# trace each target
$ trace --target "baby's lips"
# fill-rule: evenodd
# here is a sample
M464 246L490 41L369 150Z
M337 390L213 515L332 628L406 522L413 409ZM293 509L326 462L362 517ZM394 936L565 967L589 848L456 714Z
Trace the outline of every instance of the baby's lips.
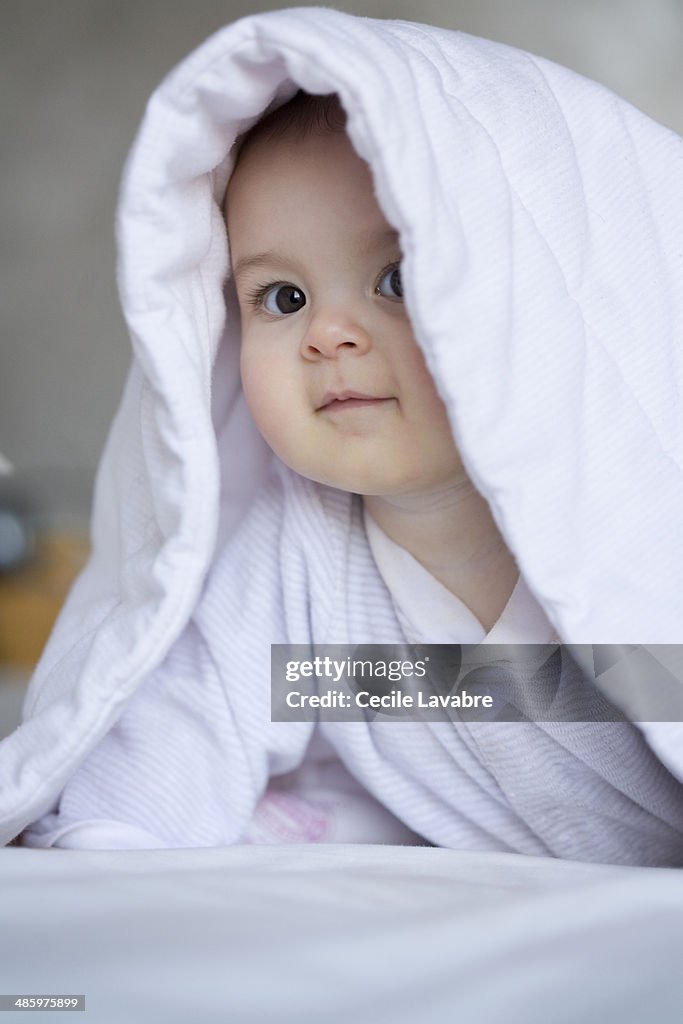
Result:
M318 410L323 409L334 402L342 402L353 399L364 401L384 401L393 396L381 395L377 395L349 389L344 389L337 391L329 391L324 394L319 405L317 407Z

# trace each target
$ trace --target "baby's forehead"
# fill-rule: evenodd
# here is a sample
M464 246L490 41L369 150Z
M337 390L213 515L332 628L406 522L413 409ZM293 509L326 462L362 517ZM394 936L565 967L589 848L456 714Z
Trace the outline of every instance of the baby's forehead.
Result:
M288 131L274 136L269 133L261 132L249 133L241 142L237 140L233 147L233 164L231 174L231 179L247 164L251 169L256 165L270 165L276 170L281 167L285 170L291 163L307 164L316 159L318 174L331 176L335 175L335 166L340 157L361 161L345 131L333 132L312 132L303 136L292 131ZM320 160L325 155L330 157L329 161Z
M270 217L280 230L285 219L294 232L302 221L310 222L311 218L342 220L348 215L354 221L358 211L370 224L379 219L386 223L377 205L372 173L367 163L357 153L345 133L318 133L299 138L290 133L272 139L269 135L250 137L237 153L225 196L225 212L228 219L232 215L243 223L245 219L261 221L266 229Z

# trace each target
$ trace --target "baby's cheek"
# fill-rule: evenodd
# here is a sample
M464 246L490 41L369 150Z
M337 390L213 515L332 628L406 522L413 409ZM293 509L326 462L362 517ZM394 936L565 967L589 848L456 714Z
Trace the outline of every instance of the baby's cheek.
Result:
M273 394L274 388L273 383L274 375L268 371L262 360L254 357L243 346L240 365L242 388L249 410L258 429L266 436L272 427L275 416L274 401L278 394Z
M423 405L436 407L437 414L445 416L445 407L436 387L432 376L427 366L422 352L414 341L409 356L408 378L412 383L412 389Z
M283 369L272 356L264 355L253 356L243 352L241 360L241 375L243 392L252 418L257 428L267 443L286 464L291 465L293 456L299 447L297 443L297 427L299 422L293 389L289 385Z
M412 399L417 404L411 406L419 421L421 439L429 448L437 459L442 458L456 466L460 466L460 459L445 405L438 392L420 350L412 353L412 362L409 375Z

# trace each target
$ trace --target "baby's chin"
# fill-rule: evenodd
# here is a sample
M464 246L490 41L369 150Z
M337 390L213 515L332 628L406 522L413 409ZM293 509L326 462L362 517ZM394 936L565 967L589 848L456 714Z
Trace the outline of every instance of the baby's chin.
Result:
M367 497L387 497L430 492L437 482L432 478L432 474L425 473L423 467L390 467L384 464L346 468L338 466L313 468L288 463L291 469L313 482L345 492Z

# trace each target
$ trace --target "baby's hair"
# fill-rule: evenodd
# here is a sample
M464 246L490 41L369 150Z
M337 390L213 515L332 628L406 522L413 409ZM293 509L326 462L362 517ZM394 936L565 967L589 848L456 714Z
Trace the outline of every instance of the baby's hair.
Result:
M290 135L296 141L302 141L311 135L344 132L346 123L346 114L336 93L320 95L307 93L300 88L289 101L267 113L249 129L237 137L234 145L235 165L247 146L258 139L270 141Z

